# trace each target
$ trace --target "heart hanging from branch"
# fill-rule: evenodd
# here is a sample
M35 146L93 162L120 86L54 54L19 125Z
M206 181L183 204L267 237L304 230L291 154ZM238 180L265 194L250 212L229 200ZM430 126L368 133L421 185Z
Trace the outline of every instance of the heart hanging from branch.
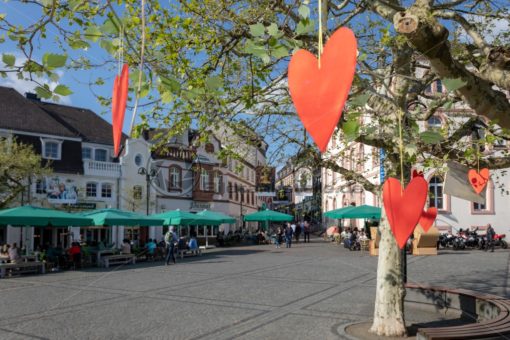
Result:
M321 56L321 64L320 69L316 56L305 50L299 50L292 56L288 69L288 79L290 93L297 112L304 126L315 142L321 152L324 152L338 122L341 117L343 108L347 99L355 73L357 50L357 42L353 32L349 28L342 27L335 32L328 41Z
M116 76L114 81L114 85L112 97L112 126L113 130L114 152L114 156L118 157L119 153L122 134L122 130L124 122L125 111L127 102L128 89L129 85L129 68L127 64L124 64L120 76Z
M392 231L395 238L400 249L403 249L409 237L422 216L424 206L427 198L428 186L424 178L419 176L412 179L407 187L403 191L400 181L394 178L388 178L383 186L383 198L385 211Z
M478 173L476 170L472 169L469 170L468 175L469 182L476 193L479 194L483 191L487 184L489 180L489 170L488 168L484 168L479 171Z
M429 207L427 211L423 211L421 216L419 220L419 224L423 229L425 232L429 232L428 231L433 224L437 216L438 211L436 207Z

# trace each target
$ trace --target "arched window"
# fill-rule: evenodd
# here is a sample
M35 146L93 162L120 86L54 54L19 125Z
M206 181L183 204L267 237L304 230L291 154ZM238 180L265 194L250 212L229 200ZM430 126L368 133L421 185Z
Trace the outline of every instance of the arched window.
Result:
M443 210L444 208L443 186L443 182L442 178L438 176L435 176L430 179L429 184L429 206L431 207L435 207L439 210Z
M181 176L181 171L182 170L177 167L173 166L169 168L169 175L168 188L171 189L178 189L180 188Z
M433 116L429 118L427 122L428 127L432 129L440 129L442 126L442 122L440 118L436 116Z

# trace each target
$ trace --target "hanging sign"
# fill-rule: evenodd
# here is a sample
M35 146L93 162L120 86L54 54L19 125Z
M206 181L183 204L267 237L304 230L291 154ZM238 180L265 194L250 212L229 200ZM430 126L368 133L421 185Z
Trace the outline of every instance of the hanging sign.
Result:
M468 176L469 182L476 193L479 194L483 191L487 184L489 180L489 169L487 168L483 168L478 173L475 169L470 169L468 172Z
M122 130L124 122L125 111L127 102L128 89L129 83L129 68L127 64L124 64L121 73L120 77L116 76L114 81L114 85L112 97L112 122L113 132L114 152L114 156L118 157L119 153L122 134Z

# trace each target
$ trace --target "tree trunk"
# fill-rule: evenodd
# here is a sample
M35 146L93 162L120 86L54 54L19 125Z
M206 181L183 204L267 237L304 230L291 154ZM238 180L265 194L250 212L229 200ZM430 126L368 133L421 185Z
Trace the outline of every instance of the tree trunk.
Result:
M380 336L402 336L406 334L404 315L404 304L405 290L401 273L401 252L396 243L386 216L384 208L382 208L379 230L381 234L381 238L379 246L379 252L374 317L373 324L369 331Z

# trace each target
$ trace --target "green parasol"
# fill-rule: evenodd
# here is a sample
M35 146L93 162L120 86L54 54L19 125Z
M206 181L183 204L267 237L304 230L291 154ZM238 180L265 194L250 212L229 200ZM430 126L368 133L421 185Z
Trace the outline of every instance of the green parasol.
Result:
M26 205L14 208L6 209L0 211L0 224L5 224L25 226L42 226L40 227L49 226L87 226L93 224L92 218L90 218L57 210Z
M219 224L217 219L206 217L177 209L157 214L152 215L149 217L153 218L164 219L163 225L181 225L185 226L192 225L215 225Z
M84 213L80 213L74 214L77 216L90 217L93 221L92 225L101 226L116 226L120 225L125 226L153 226L162 225L164 221L162 218L156 218L150 217L132 212L114 209L102 209Z

